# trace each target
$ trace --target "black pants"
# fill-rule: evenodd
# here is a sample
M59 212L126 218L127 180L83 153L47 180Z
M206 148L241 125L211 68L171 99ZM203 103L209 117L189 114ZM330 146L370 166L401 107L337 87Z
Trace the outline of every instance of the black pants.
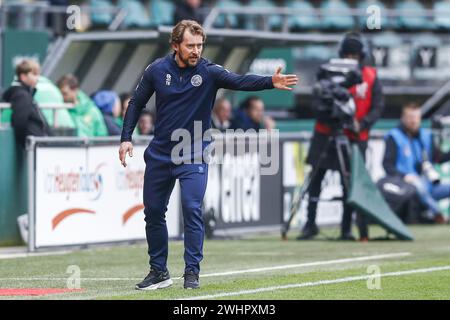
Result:
M322 181L328 169L323 167L313 167L312 172L313 176L308 189L309 199L313 199L308 202L308 210L307 221L305 227L308 227L315 224L315 219L316 221L318 198L320 197ZM339 169L343 191L343 215L341 225L341 235L349 234L351 231L353 208L346 203L346 200L348 195L348 191L345 185L343 174ZM356 218L356 222L359 229L360 237L363 238L368 238L367 218L362 214L357 212ZM358 144L365 160L365 152L367 148L367 142L360 142Z

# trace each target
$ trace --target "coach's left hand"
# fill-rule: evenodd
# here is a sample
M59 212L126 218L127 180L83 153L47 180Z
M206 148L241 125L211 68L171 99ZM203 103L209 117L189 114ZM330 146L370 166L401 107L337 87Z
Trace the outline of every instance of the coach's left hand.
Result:
M272 77L273 86L278 89L283 90L292 90L292 88L288 86L293 86L297 84L298 80L298 79L297 75L291 74L287 75L281 74L282 67L280 65Z
M126 161L126 154L128 153L131 158L133 155L133 146L131 142L125 141L121 143L119 151L119 158L123 166L126 167L127 165L125 159Z

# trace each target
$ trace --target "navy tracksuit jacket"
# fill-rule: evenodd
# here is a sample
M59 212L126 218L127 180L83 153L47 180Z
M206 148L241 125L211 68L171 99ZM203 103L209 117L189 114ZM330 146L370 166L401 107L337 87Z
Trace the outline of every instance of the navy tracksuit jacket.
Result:
M194 138L194 121L201 121L203 134L211 125L211 113L218 88L223 88L237 90L254 91L274 88L271 77L251 75L242 76L228 71L222 67L202 58L195 67L180 68L176 63L174 53L155 61L146 68L129 104L124 121L121 141L131 141L133 132L142 110L154 92L156 95L156 118L154 138L145 151L144 158L146 165L143 194L145 210L146 232L151 267L164 272L167 268L168 236L165 218L168 201L176 180L179 178L184 221L185 263L185 271L191 270L198 274L200 270L199 264L203 257L202 253L204 232L201 207L207 183L208 168L206 162L177 164L171 161L171 150L180 141L171 141L172 132L177 129L186 129ZM191 147L191 157L194 157L195 147ZM203 143L201 147L206 148L207 143Z

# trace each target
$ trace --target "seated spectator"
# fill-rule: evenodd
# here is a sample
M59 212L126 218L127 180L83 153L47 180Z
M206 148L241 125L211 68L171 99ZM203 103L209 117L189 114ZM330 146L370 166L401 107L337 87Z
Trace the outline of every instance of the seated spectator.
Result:
M202 0L183 0L176 6L174 14L174 23L176 24L183 20L192 20L196 21L201 24L203 23L204 19L200 9L202 5Z
M261 129L273 129L271 128L267 128L266 125L272 126L273 122L268 119L267 118L265 122L264 107L264 103L262 99L256 96L249 96L241 105L239 109L235 113L232 123L231 128L236 129L240 128L244 130L253 129L258 132Z
M127 92L123 93L122 93L119 95L121 107L121 111L120 116L116 118L116 121L120 127L121 129L123 126L123 120L125 116L126 111L128 107L129 102L132 96L132 94Z
M263 121L263 125L266 130L270 131L274 129L276 129L276 123L274 119L272 117L268 116L264 116Z
M92 100L83 92L79 88L78 80L74 75L69 74L62 77L58 80L57 84L63 96L65 102L70 103L74 103L74 108L69 110L70 113L77 127L77 136L82 137L108 136L108 131L100 111Z
M231 112L232 108L231 104L229 100L224 98L217 99L211 116L212 122L211 124L213 128L217 129L223 132L231 126Z
M152 135L154 131L154 117L152 113L147 109L143 109L143 110L138 121L137 128L138 126L139 134L142 135Z
M46 108L41 108L41 111L50 127L52 127L53 134L59 136L72 136L76 135L76 129L75 124L67 108L61 108L57 110ZM64 100L60 91L56 85L49 79L41 75L40 75L36 87L36 92L34 96L34 99L38 105L50 103L51 104L63 104ZM36 60L30 60L32 67L35 71L35 72L40 74L40 65Z
M23 147L25 147L26 141L26 137L30 135L35 136L48 136L53 134L44 116L33 99L33 96L36 91L35 87L38 81L39 74L29 60L24 60L16 66L16 74L18 81L13 82L10 88L3 94L3 99L11 104L12 113L11 122L17 142Z
M50 126L52 126L56 136L62 134L67 135L75 135L76 127L75 129L75 124L67 108L61 108L57 110L46 108L40 108ZM60 91L52 81L46 77L40 76L36 88L35 100L39 105L44 104L63 104L64 101Z
M48 108L42 108L40 104L63 104L64 101L60 91L53 83L51 80L41 75L39 62L33 58L26 61L28 61L32 69L32 72L39 75L37 83L35 87L35 92L33 96L33 99L37 104L40 109L40 111L44 116L54 135L60 135L71 136L75 135L75 125L67 109L61 108L57 110ZM1 114L1 123L11 123L12 109L5 109ZM17 76L15 76L11 84L18 83Z
M121 134L121 126L120 128L115 119L120 116L121 110L120 100L118 95L114 91L106 90L100 90L93 96L93 100L102 113L104 121L108 131L108 135L113 136Z
M438 172L434 171L435 177L431 177L432 163L441 163L450 161L450 152L443 154L438 146L434 145L431 132L421 128L421 113L420 106L414 103L403 106L401 120L399 126L389 131L386 137L386 147L383 162L383 166L388 176L401 178L401 181L413 186L419 199L422 204L432 216L436 223L447 223L446 219L439 208L437 201L446 198L450 198L450 184L440 184Z

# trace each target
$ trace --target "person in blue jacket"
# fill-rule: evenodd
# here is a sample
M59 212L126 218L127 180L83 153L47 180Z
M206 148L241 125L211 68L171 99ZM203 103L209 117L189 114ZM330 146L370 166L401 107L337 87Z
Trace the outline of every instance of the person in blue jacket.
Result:
M218 88L237 90L253 91L276 88L283 90L292 90L291 86L296 85L298 80L297 75L283 75L280 66L273 76L240 75L230 72L221 66L201 57L206 36L203 29L197 22L190 20L182 20L173 28L170 38L171 46L174 52L151 63L145 70L137 86L131 99L124 119L119 156L122 165L126 166L126 154L132 155L132 134L142 110L152 95L156 92L156 117L154 137L145 151L144 158L146 164L143 193L150 271L143 281L136 285L137 290L148 290L169 287L172 283L167 267L168 245L168 234L165 217L169 198L176 180L180 182L184 227L185 262L184 279L184 288L189 289L199 288L200 263L203 257L204 228L201 208L207 182L208 165L203 159L198 163L189 163L198 159L194 140L191 153L181 155L183 162L179 164L179 159L172 159L172 151L179 141L172 141L172 134L181 129L194 137L194 121L201 124L202 134L211 127L211 114ZM201 151L208 145L201 140Z
M450 197L450 184L440 183L435 177L436 181L431 181L424 171L424 163L442 163L450 161L450 152L443 153L438 146L433 143L431 132L421 127L421 114L420 105L413 103L408 103L402 109L401 121L399 125L388 132L385 139L386 146L383 161L383 166L386 172L387 176L400 178L405 182L415 187L419 200L434 218L435 222L440 224L447 223L446 219L442 213L437 201Z

